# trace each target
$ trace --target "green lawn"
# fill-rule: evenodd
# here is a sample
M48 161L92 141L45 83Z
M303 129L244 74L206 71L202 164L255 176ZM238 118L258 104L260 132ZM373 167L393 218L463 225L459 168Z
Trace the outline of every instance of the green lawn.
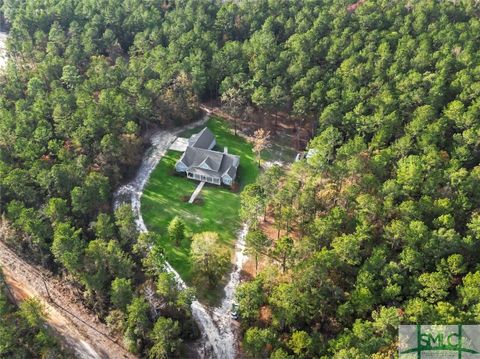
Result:
M142 213L148 229L162 235L162 243L165 249L168 260L188 284L192 278L191 263L189 259L190 240L191 234L207 231L214 231L219 233L222 242L227 248L232 248L239 227L240 191L234 192L230 188L206 184L198 197L204 199L202 204L189 204L181 199L191 196L199 182L175 174L174 165L181 155L181 152L168 151L152 174L141 199ZM255 180L259 172L252 149L251 145L240 137L234 136L226 122L214 117L208 121L207 126L216 136L218 150L222 150L225 145L230 153L241 156L237 177L241 188ZM187 238L178 248L166 238L166 229L172 218L177 215L182 218L186 224L187 232ZM189 131L181 136L186 136L196 131Z

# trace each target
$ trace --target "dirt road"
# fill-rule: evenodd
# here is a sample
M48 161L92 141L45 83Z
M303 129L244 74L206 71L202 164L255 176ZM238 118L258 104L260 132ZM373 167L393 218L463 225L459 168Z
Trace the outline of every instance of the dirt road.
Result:
M121 339L111 336L107 327L96 317L81 304L74 288L63 282L53 277L48 273L26 262L5 245L0 237L0 264L6 281L13 295L18 302L30 297L37 297L43 302L48 316L47 323L71 349L79 359L97 359L110 358L115 359L136 357L121 346Z

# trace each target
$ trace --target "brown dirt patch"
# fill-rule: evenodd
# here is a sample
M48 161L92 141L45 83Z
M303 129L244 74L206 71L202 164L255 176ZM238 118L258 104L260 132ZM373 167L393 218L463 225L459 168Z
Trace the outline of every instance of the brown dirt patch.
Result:
M358 0L357 2L348 6L347 7L347 11L351 13L353 12L365 2L367 0Z
M46 321L49 326L70 349L80 358L137 358L121 346L121 339L113 335L104 324L99 321L96 315L83 306L77 289L65 281L61 281L46 271L27 262L13 251L2 241L6 238L0 232L0 263L6 282L16 302L20 302L26 298L35 297L39 299L45 307L47 315Z
M308 142L312 137L314 131L312 125L314 121L305 121L300 125L298 120L294 119L285 112L271 113L255 108L253 112L244 120L237 118L237 129L248 136L252 136L256 129L263 128L271 132L271 143L279 142L283 144L287 142L289 146L298 150L304 150ZM234 118L221 109L221 103L218 99L204 103L200 107L201 109L222 117L231 122L234 122Z

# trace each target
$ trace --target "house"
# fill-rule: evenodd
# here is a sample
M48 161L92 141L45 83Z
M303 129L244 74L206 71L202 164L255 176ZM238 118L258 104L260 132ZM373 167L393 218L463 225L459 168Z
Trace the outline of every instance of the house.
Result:
M188 178L219 185L223 184L227 185L231 185L235 179L240 160L239 156L229 154L226 147L223 152L211 150L216 144L215 135L206 127L198 133L191 136L188 141L188 145L185 151L175 166L177 172L185 172Z

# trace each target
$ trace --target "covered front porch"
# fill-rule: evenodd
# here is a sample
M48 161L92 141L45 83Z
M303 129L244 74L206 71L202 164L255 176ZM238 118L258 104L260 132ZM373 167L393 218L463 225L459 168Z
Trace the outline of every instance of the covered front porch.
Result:
M221 182L220 178L206 175L202 175L200 174L187 171L187 177L190 179L192 179L200 181L204 181L208 183L219 185L221 184Z

